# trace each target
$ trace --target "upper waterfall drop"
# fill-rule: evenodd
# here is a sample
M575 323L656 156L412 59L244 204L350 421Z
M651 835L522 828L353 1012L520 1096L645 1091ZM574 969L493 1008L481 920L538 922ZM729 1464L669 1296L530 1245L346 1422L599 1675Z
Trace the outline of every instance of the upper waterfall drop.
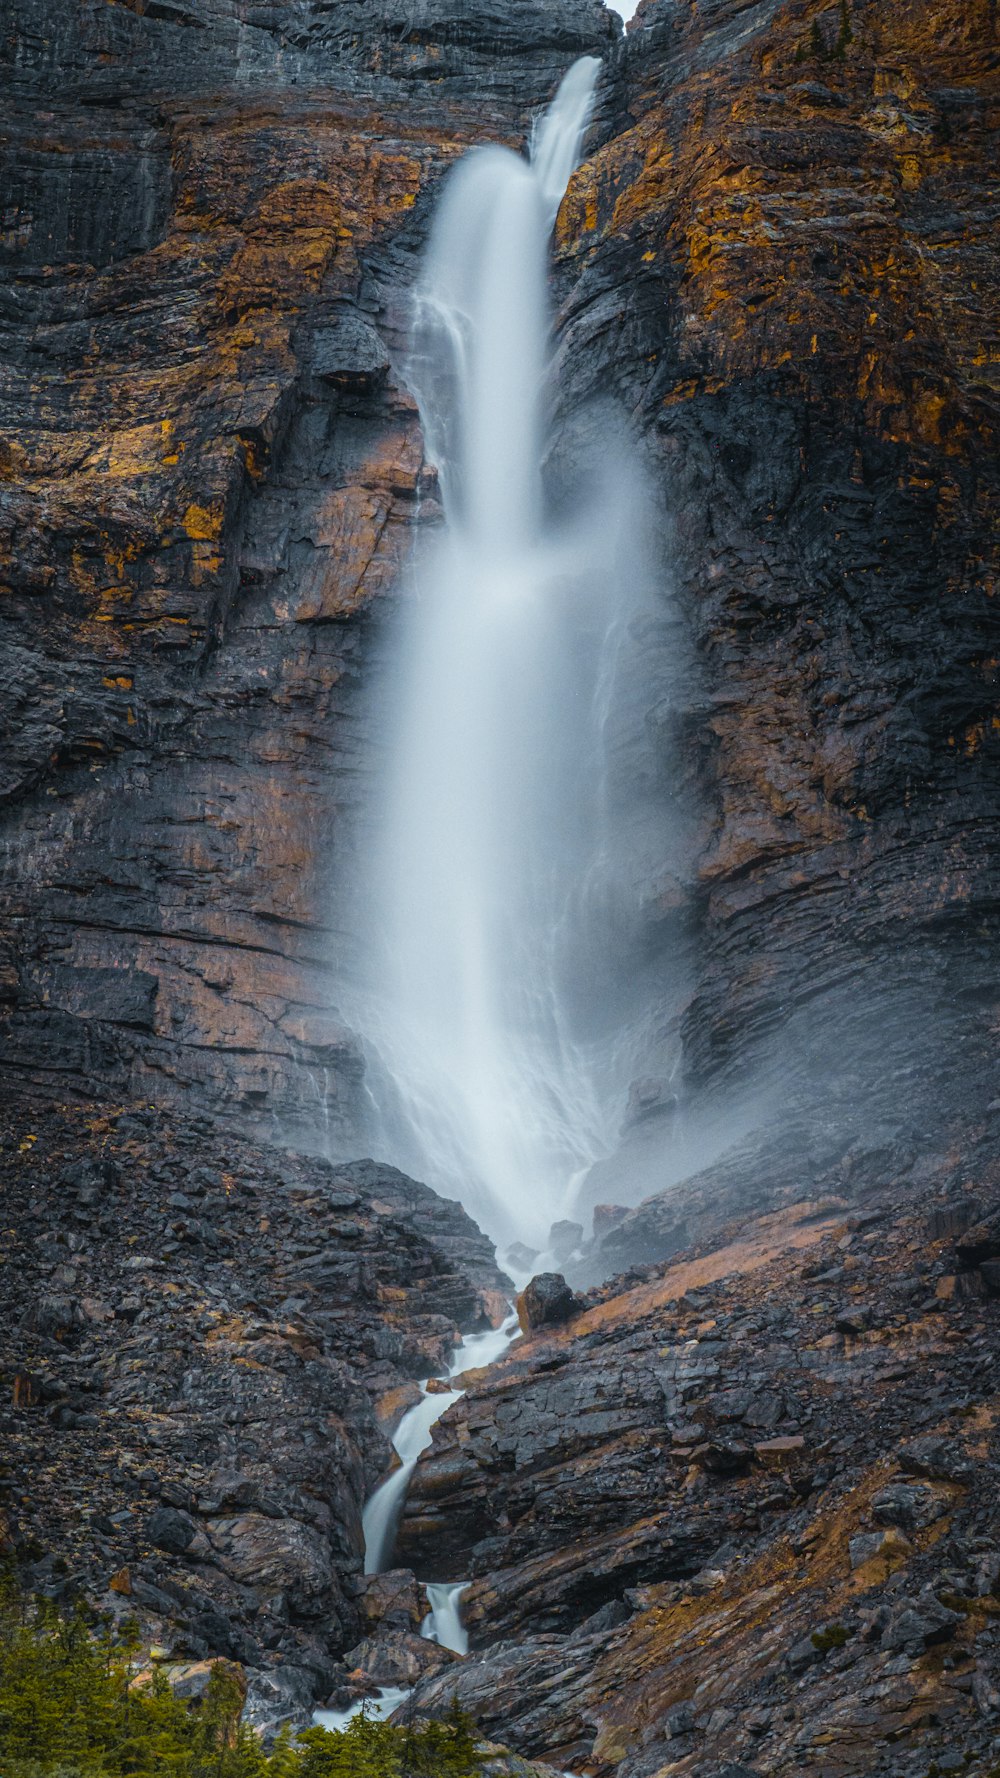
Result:
M427 459L438 471L446 524L419 560L398 643L381 842L362 895L372 968L354 1016L367 1041L381 1150L463 1202L498 1239L544 1242L550 1224L571 1207L573 1182L614 1140L622 1111L621 1010L607 984L623 890L609 758L622 743L617 715L624 641L635 600L634 528L627 493L605 481L601 510L555 521L546 507L547 391L552 356L546 280L549 235L582 144L600 63L585 57L571 68L533 138L532 160L495 145L471 150L445 180L414 299L411 350L405 373L419 405Z
M595 86L601 63L596 58L582 57L574 63L562 81L551 106L536 125L531 142L531 169L545 211L548 228L553 226L570 179L578 163L584 136L593 106Z

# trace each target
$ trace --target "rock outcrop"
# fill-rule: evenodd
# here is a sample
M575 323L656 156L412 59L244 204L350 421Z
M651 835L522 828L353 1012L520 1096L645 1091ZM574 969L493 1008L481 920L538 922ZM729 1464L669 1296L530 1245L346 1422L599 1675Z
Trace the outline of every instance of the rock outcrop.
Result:
M616 29L598 0L469 7L452 0L229 5L226 0L87 0L73 8L16 0L0 39L5 108L3 213L0 217L0 704L2 708L0 1004L4 1077L65 1091L129 1093L230 1117L244 1130L343 1149L359 1125L360 1056L332 1001L348 940L331 888L368 763L354 703L368 605L397 578L425 487L413 405L389 369L434 183L452 159L479 136L518 140L573 56L608 45Z
M414 1475L399 1550L417 1568L471 1576L462 1604L474 1651L464 1664L417 1686L415 1708L434 1712L456 1693L490 1730L522 1751L603 1778L706 1778L710 1772L791 1775L811 1768L861 1776L986 1768L1000 1711L1000 1546L996 1518L998 1308L988 1260L961 1241L999 1201L1000 1164L990 1144L939 1160L918 1182L894 1178L862 1205L827 1199L732 1223L666 1265L592 1292L584 1312L563 1328L535 1329L445 1417Z
M636 1100L621 1156L593 1185L595 1202L667 1184L664 1150L680 1106L694 1127L717 1124L720 1093L741 1128L795 1114L843 1149L872 1118L892 1122L916 1079L927 1124L991 1098L997 727L992 608L997 572L996 242L988 188L996 152L996 24L990 0L836 4L644 1L624 41L599 0L522 0L511 10L439 0L232 10L216 0L153 7L91 0L71 13L19 3L0 48L8 78L0 559L3 593L5 915L0 956L4 1069L52 1089L135 1091L230 1117L261 1134L349 1151L363 1122L362 1057L335 999L354 941L333 886L356 840L369 756L358 693L383 594L396 582L418 515L436 512L411 403L391 369L436 178L473 139L516 139L575 54L606 54L598 114L558 224L562 419L552 477L611 404L626 416L659 512L664 576L688 644L683 683L650 707L664 769L656 794L677 814L669 855L651 855L636 965L688 950L687 998L651 1001L644 1088L669 1051L673 1087Z
M0 1116L0 1186L4 1207L0 1364L5 1550L17 1559L25 1585L61 1599L83 1595L114 1617L138 1616L142 1634L177 1664L225 1655L249 1670L251 1719L263 1723L298 1717L346 1683L342 1658L358 1644L366 1624L361 1508L393 1457L387 1436L417 1393L415 1379L445 1371L459 1332L486 1324L498 1301L491 1248L459 1207L372 1161L339 1167L213 1137L209 1126L97 1105L58 1112L36 1105L7 1106Z
M436 1711L456 1693L520 1751L605 1778L731 1778L816 1771L899 1778L985 1767L1000 1715L1000 1545L996 1523L1000 1150L996 1089L998 420L997 25L994 0L644 0L625 40L597 0L296 0L280 9L258 0L15 0L0 40L5 99L0 311L0 1083L3 1089L3 1537L34 1585L139 1616L179 1663L224 1653L249 1668L254 1721L300 1716L359 1672L419 1672L414 1575L472 1582L463 1602L474 1653L420 1679L417 1706ZM440 173L474 139L517 140L569 61L583 51L607 57L587 153L557 222L561 394L549 485L620 415L651 489L667 626L685 637L684 670L647 712L659 768L637 792L667 810L670 845L650 846L635 969L650 982L648 1031L619 1152L595 1171L596 1247L566 1263L565 1322L528 1315L525 1341L448 1412L415 1475L392 1580L360 1577L360 1504L390 1459L386 1432L501 1281L469 1220L389 1168L296 1160L283 1143L358 1152L363 1064L334 993L354 941L334 884L357 843L369 758L361 694L415 525L438 511L399 362L405 299Z
M835 3L645 0L609 68L596 143L572 184L559 219L560 373L566 438L605 433L608 402L627 417L665 526L662 574L692 645L683 674L649 716L661 739L663 799L675 801L674 855L650 871L645 946L692 950L687 1000L659 1009L649 1073L666 1025L689 1136L698 1129L679 1170L667 1151L679 1136L669 1097L659 1118L643 1113L594 1191L595 1201L654 1186L714 1158L723 1123L800 1121L799 1146L843 1148L877 1123L928 1130L947 1113L978 1116L994 1095L998 709L996 657L998 369L998 235L990 195L997 154L997 20L989 0L847 0Z

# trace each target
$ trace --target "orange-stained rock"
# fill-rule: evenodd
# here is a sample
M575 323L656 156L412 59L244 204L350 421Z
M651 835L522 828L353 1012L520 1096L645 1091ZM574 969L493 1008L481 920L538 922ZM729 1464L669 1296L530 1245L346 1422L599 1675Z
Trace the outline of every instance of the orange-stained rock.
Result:
M313 1144L355 1127L361 1058L330 1004L336 952L333 878L346 850L363 727L351 707L371 604L392 589L409 554L426 475L414 404L393 373L432 184L482 131L516 142L573 54L611 43L616 28L596 0L520 4L516 26L485 16L458 40L440 7L417 30L399 0L310 12L301 32L266 7L238 19L218 0L167 11L115 1L63 18L59 7L17 8L0 46L9 164L0 229L0 277L9 293L0 388L0 694L5 726L0 791L5 862L0 986L3 1062L47 1087L90 1083L203 1109Z

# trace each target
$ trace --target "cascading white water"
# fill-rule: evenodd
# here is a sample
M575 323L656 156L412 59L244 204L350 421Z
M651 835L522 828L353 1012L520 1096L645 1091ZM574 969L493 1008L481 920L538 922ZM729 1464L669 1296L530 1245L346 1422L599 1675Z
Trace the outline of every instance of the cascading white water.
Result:
M551 1221L570 1211L575 1180L615 1143L627 1078L618 990L608 984L628 872L608 766L622 675L622 647L639 582L628 502L605 476L599 507L555 521L547 511L543 480L550 345L546 282L547 241L587 125L599 63L584 57L571 68L534 136L531 161L496 146L474 150L450 174L440 201L416 295L408 378L418 400L428 457L438 468L447 524L428 557L418 563L414 592L402 628L397 685L384 696L393 709L383 835L361 895L373 972L351 1014L369 1043L371 1089L379 1108L378 1149L465 1204L501 1243L517 1237L543 1248Z
M428 1583L425 1588L430 1608L422 1626L422 1635L463 1656L468 1652L469 1638L461 1620L460 1601L469 1584Z
M362 1520L365 1543L365 1574L379 1573L384 1569L390 1555L409 1480L420 1454L431 1445L433 1426L450 1405L460 1398L461 1391L429 1392L423 1383L420 1401L403 1416L391 1442L401 1462L370 1498L365 1507Z
M394 1539L407 1488L417 1458L431 1443L433 1426L450 1405L462 1397L463 1388L430 1392L427 1379L421 1385L421 1400L403 1416L392 1442L402 1462L371 1495L363 1514L366 1574L381 1573L392 1558ZM425 1588L429 1608L421 1629L422 1636L464 1656L468 1650L468 1636L461 1622L460 1601L468 1583L449 1584L429 1583ZM512 1308L500 1327L464 1337L451 1357L448 1379L494 1364L521 1334L517 1314ZM360 1698L341 1711L315 1711L313 1721L329 1729L342 1730L362 1709L377 1718L387 1717L409 1698L408 1690L400 1688L383 1688L372 1698Z
M362 1521L365 1543L365 1573L381 1573L391 1556L397 1527L410 1477L420 1454L430 1447L434 1426L444 1413L465 1392L461 1389L429 1391L427 1380L421 1384L421 1399L402 1418L391 1440L401 1462L371 1496L365 1507ZM512 1310L499 1328L465 1337L452 1355L448 1378L458 1378L464 1371L489 1366L500 1357L518 1335L518 1318Z

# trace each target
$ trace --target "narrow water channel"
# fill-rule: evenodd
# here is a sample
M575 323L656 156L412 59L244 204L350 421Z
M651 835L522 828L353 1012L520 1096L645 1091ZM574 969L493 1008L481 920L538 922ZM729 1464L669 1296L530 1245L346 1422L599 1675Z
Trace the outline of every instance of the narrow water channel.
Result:
M363 1513L366 1575L383 1572L391 1567L397 1530L412 1472L420 1454L431 1445L433 1427L450 1406L462 1398L463 1388L430 1391L431 1378L421 1381L421 1399L403 1416L391 1440L400 1462L372 1494ZM425 1584L428 1609L421 1627L421 1635L463 1656L468 1651L468 1638L461 1621L460 1602L468 1582ZM460 1378L464 1372L494 1365L521 1334L514 1306L499 1328L465 1336L454 1351L446 1377L437 1382ZM365 1707L377 1718L388 1718L411 1694L406 1688L383 1688L373 1697L355 1700L345 1711L316 1711L313 1721L329 1729L341 1729Z

